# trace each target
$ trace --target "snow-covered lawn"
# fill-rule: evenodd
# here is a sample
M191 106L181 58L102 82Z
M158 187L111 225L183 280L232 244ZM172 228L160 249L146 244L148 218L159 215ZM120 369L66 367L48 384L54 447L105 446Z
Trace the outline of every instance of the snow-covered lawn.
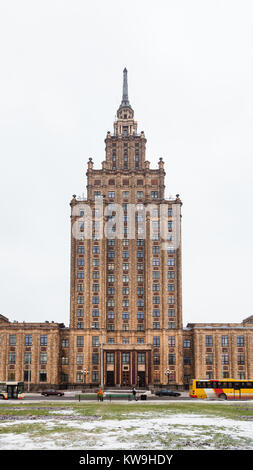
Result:
M0 434L0 449L45 449L49 450L66 449L96 450L101 449L109 450L124 449L133 450L182 449L253 449L253 421L248 418L238 420L224 417L190 413L176 413L168 412L144 411L139 415L134 412L122 413L119 419L104 419L98 416L83 416L77 413L75 409L68 408L64 410L53 410L49 416L38 416L8 420L1 421Z

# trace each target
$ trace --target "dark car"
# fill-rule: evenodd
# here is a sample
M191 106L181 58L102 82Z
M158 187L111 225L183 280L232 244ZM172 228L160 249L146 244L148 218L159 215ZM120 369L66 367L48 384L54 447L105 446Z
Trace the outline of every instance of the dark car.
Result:
M47 396L52 395L63 396L64 394L65 393L58 390L52 389L48 389L43 391L42 390L41 395Z
M169 390L160 390L155 393L155 395L160 396L173 396L177 397L181 395L181 393L177 392L175 392L171 390L167 389Z

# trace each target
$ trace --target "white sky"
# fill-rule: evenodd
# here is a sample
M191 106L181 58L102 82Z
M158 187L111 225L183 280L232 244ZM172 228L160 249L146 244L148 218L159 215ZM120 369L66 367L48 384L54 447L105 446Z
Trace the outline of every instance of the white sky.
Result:
M0 312L12 320L69 322L70 230L70 200L73 194L85 194L87 161L92 155L96 167L100 169L105 153L104 139L108 130L112 131L114 117L121 100L123 67L128 67L129 96L140 131L144 129L147 140L147 158L155 168L161 155L165 161L167 195L179 193L183 201L183 312L184 326L189 322L240 322L252 313L252 245L253 233L252 210L253 188L252 138L253 110L253 7L252 1L214 0L210 1L130 0L85 1L75 0L12 1L2 0L0 6L0 186L1 221L0 242Z

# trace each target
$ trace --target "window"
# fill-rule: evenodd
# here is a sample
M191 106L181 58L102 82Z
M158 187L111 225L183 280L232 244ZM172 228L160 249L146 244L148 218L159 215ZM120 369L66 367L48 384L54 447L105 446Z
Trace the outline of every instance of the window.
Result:
M153 304L159 304L160 302L160 297L158 296L153 296Z
M153 317L160 317L160 310L158 309L154 309L153 312Z
M245 361L244 358L244 354L238 354L237 359L237 364L240 365L244 365Z
M170 292L174 292L175 290L175 285L173 284L168 284L168 291Z
M130 360L130 353L122 353L122 363L125 364L129 364Z
M168 296L168 303L170 304L174 304L175 302L175 297L173 296Z
M25 352L24 359L24 363L27 364L31 364L31 352Z
M206 346L211 347L209 346L213 346L213 337L210 335L206 335L205 340L205 342Z
M187 356L184 356L184 365L191 365L191 357Z
M237 346L241 346L240 347L244 346L244 336L237 336Z
M92 299L92 303L95 304L99 304L99 296L93 296Z
M159 279L160 278L160 274L159 271L153 271L153 279Z
M142 199L144 195L143 191L137 191L137 198L141 199L141 197Z
M129 196L129 191L123 191L123 193L122 194L124 199L127 199Z
M10 352L9 355L9 364L15 364L16 362L16 353L14 352Z
M123 337L122 340L122 344L129 344L129 337Z
M40 374L40 382L46 382L47 380L47 375L45 371L41 371Z
M106 353L106 357L107 363L112 364L114 364L114 353L108 352L110 353Z
M97 353L93 353L92 356L92 364L99 364L99 354Z
M79 329L83 329L84 327L84 323L82 322L77 322L77 328Z
M84 315L84 309L82 308L78 308L77 311L77 316L79 317L83 317Z
M47 353L40 353L40 364L47 364Z
M25 346L31 346L32 344L32 335L25 335Z
M79 365L83 365L83 354L77 354L76 359L76 364Z
M153 323L153 329L160 329L160 322L156 321L154 322Z
M40 345L43 346L47 346L48 342L48 340L47 335L40 335Z
M158 191L151 191L151 198L154 199L158 198Z
M176 358L175 354L171 353L170 352L168 361L169 365L173 365L176 364Z
M83 304L84 302L84 297L82 296L78 296L77 299L77 304Z
M168 279L174 279L175 277L175 272L173 271L168 271Z
M138 351L137 360L138 364L145 364L145 353L139 352Z
M168 316L171 317L175 317L175 309L168 309Z
M84 272L83 271L79 271L77 275L77 278L80 279L84 279Z
M126 320L127 319L128 321L129 317L129 312L123 312L122 316L123 320Z
M138 337L137 340L137 344L144 344L144 338L142 337Z
M144 306L144 300L142 299L137 299L137 306L140 307Z
M99 346L99 337L97 336L93 336L92 339L92 346L95 347Z
M94 198L97 198L101 196L101 192L99 191L94 191Z
M83 382L83 373L81 372L77 372L76 375L76 382L80 383Z
M82 258L78 258L78 264L79 268L80 266L84 266L84 259Z
M108 319L114 319L114 312L113 311L109 311L107 315Z
M160 337L158 336L154 336L153 339L153 346L160 346Z
M138 313L137 311L137 319L143 319L144 317L144 312L139 311Z
M213 356L212 354L208 354L207 356L206 354L206 365L212 365L213 363Z
M221 343L222 347L224 347L228 346L229 342L228 344L228 336L222 336L221 339Z
M95 245L94 245L92 249L93 254L99 254L100 253L100 249L99 246Z
M229 355L227 354L222 354L222 364L226 364L225 365L229 364Z
M122 306L124 307L128 307L129 305L129 300L127 299L123 299L122 302Z
M9 345L12 346L16 346L16 335L9 335Z
M78 254L84 254L84 252L85 250L83 245L78 245Z
M62 347L69 347L69 340L67 339L62 339Z
M184 340L183 344L184 348L190 348L191 346L191 341L189 340Z
M108 194L108 198L113 199L114 199L115 195L115 192L113 191L109 191Z
M77 336L77 346L79 347L83 347L84 345L84 337L82 336Z
M27 381L31 382L31 371L29 370L24 370L24 382L29 382Z
M92 316L94 317L98 317L99 315L99 310L95 308L95 309L92 310Z
M172 258L168 258L168 263L167 261L168 266L174 266L175 264L175 260Z
M107 327L107 331L114 331L115 327L114 329L114 324L108 324Z
M168 339L168 346L171 347L175 347L175 336L169 336Z

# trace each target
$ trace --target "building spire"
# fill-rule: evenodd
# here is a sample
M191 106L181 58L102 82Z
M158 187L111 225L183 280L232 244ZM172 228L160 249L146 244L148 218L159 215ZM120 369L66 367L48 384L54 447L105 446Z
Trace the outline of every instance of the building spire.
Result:
M127 74L127 70L128 69L124 68L123 73L123 88L122 101L120 107L126 107L124 106L131 107L129 102L128 95L128 83Z

